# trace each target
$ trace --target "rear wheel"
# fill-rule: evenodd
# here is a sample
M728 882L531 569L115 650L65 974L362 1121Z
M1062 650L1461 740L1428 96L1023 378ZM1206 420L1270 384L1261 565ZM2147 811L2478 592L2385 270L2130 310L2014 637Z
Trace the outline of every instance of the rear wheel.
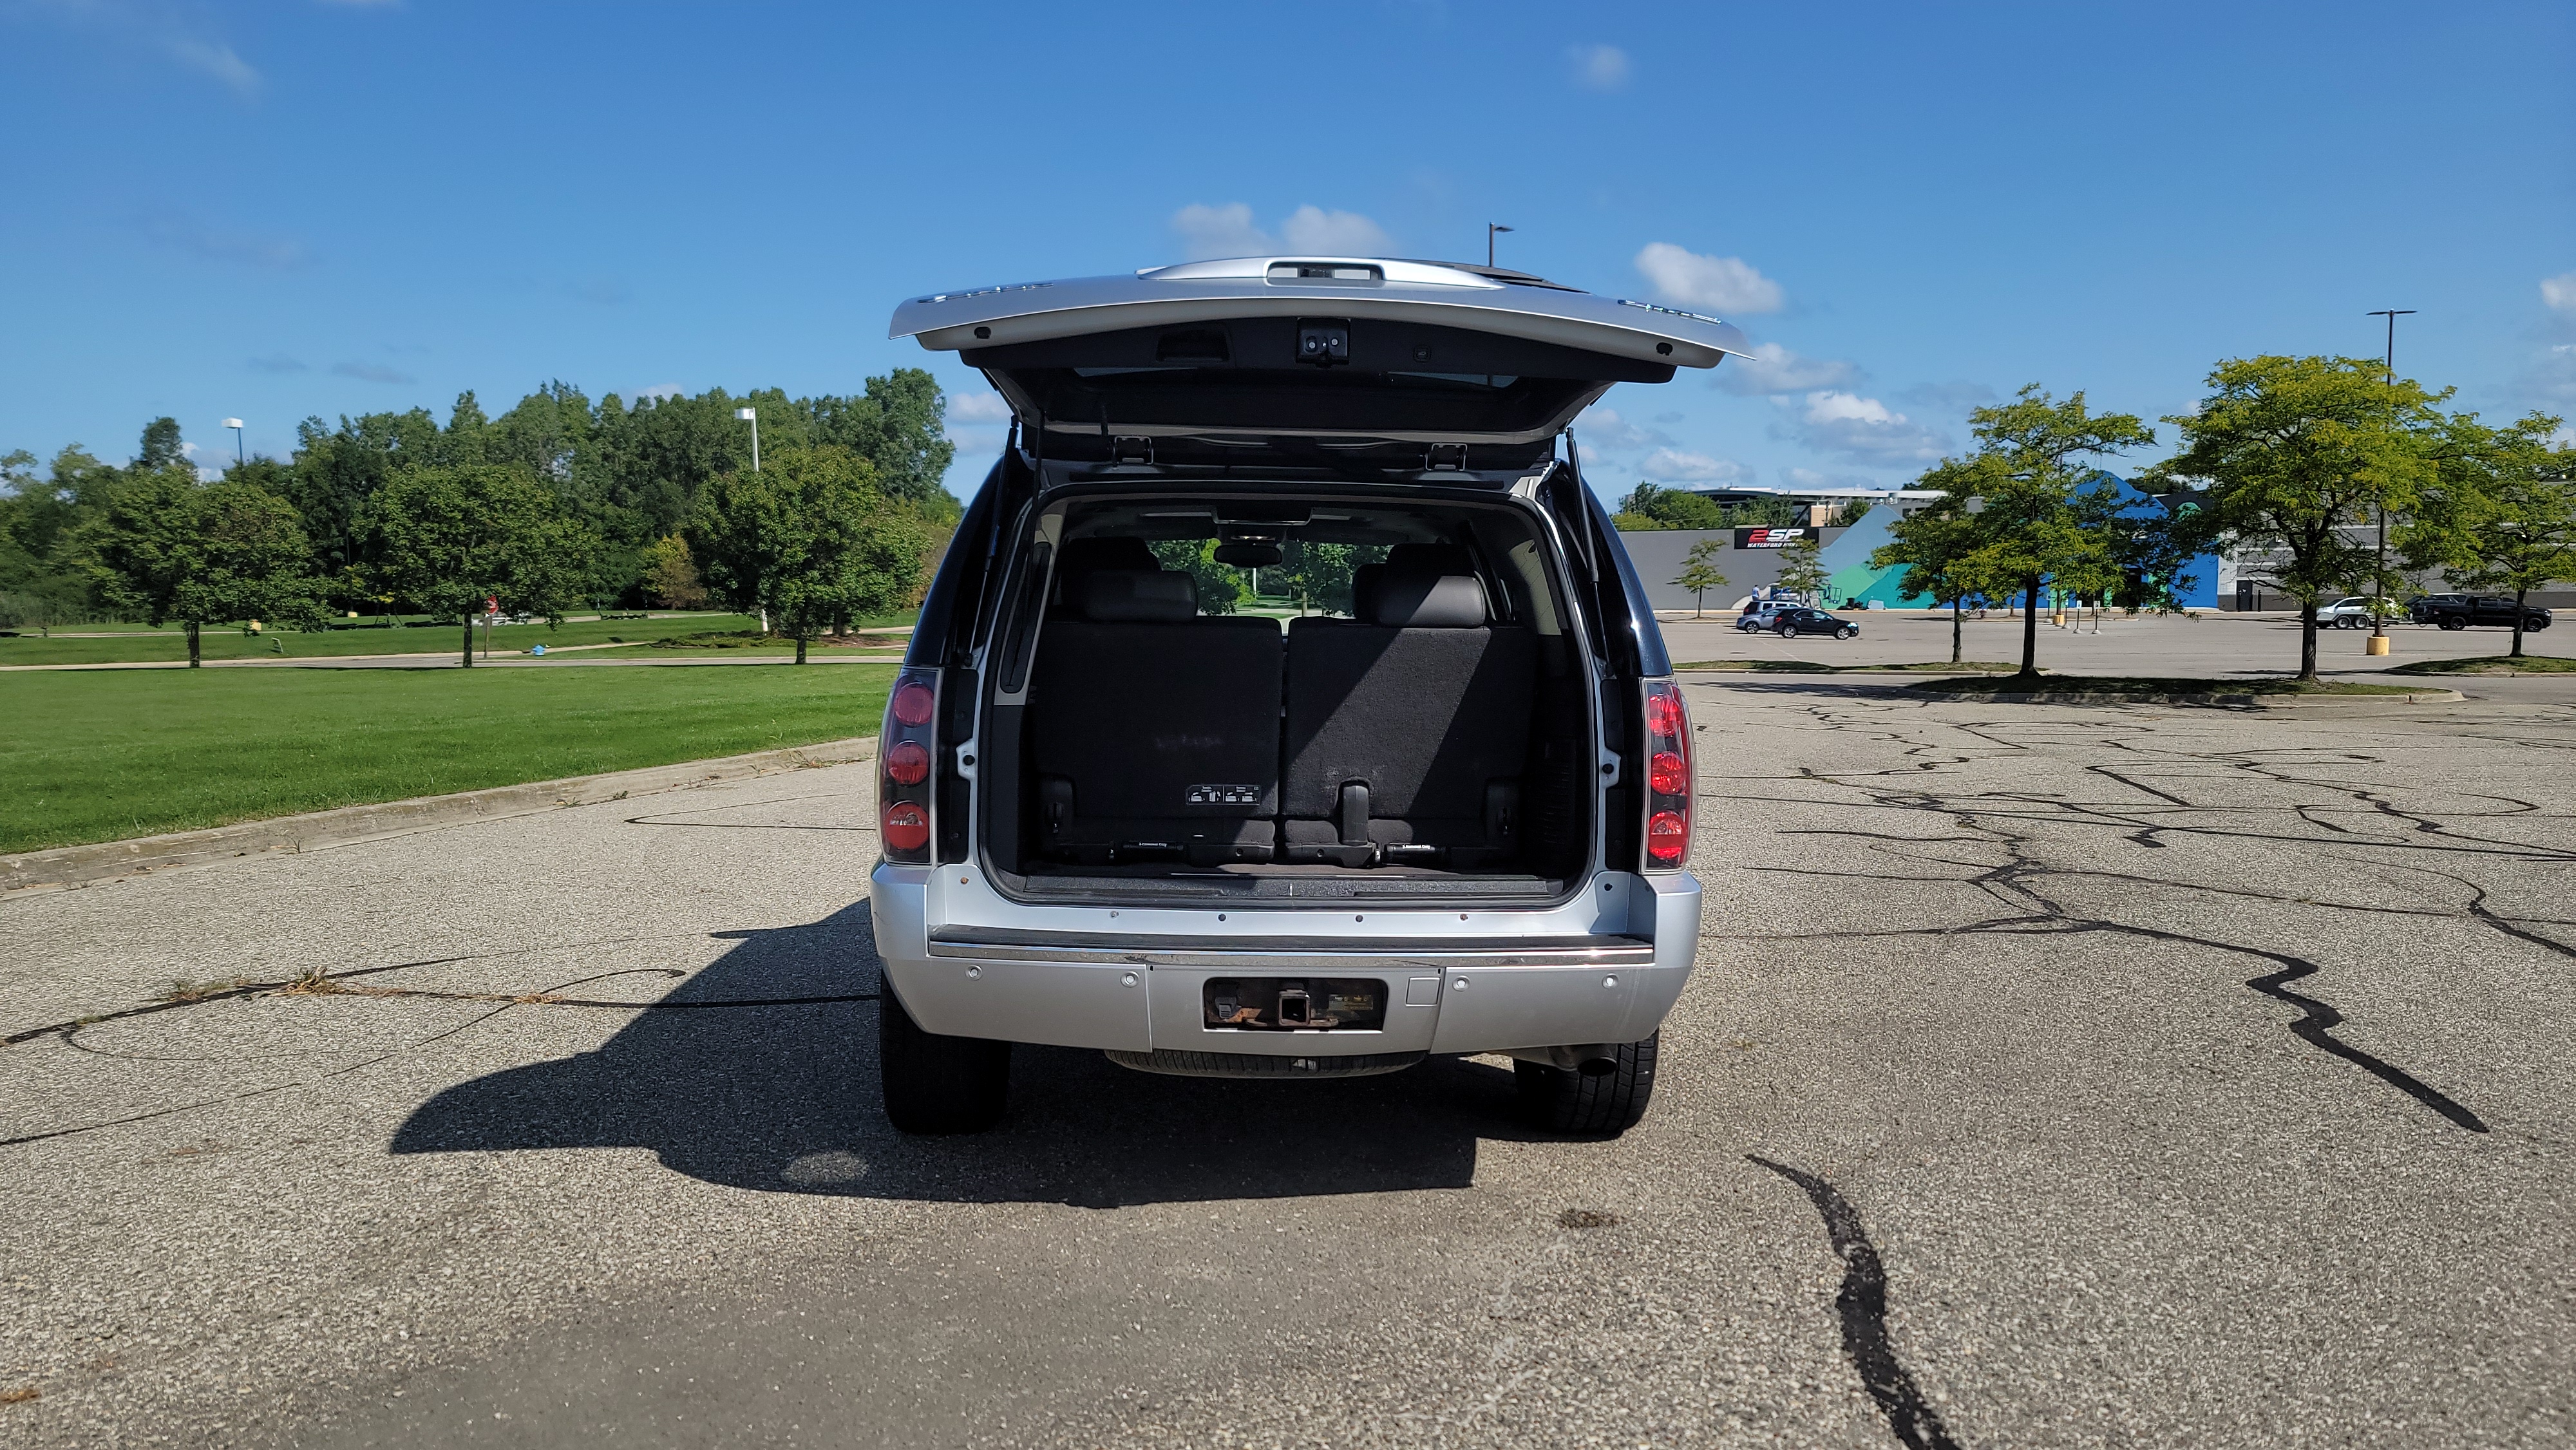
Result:
M1780 638L1786 639L1794 637L1798 632L1795 625L1785 621L1776 626L1776 632Z
M1616 1137L1641 1120L1648 1106L1653 1088L1660 1032L1640 1041L1617 1046L1609 1070L1590 1073L1526 1061L1515 1061L1515 1080L1522 1114L1533 1126L1553 1134L1584 1137Z
M1009 1042L932 1034L919 1027L888 986L880 995L880 1069L884 1111L894 1127L905 1133L931 1135L981 1132L997 1124L1007 1104Z
M1838 640L1849 640L1857 636L1858 631L1854 628L1845 627L1836 631L1835 636Z
M2467 620L2455 616L2442 618L2439 622L2440 628L2446 631L2457 631L2467 628Z

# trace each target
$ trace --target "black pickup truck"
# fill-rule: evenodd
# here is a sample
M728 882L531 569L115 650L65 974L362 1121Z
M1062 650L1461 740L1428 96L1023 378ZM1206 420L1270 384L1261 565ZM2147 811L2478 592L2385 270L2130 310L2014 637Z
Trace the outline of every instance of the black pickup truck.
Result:
M2523 629L2527 632L2548 628L2552 611L2536 606L2519 606L2511 597L2447 593L2421 597L2410 602L2409 615L2414 623L2436 625L2445 630L2463 629L2473 625L2513 628L2517 608L2521 608Z

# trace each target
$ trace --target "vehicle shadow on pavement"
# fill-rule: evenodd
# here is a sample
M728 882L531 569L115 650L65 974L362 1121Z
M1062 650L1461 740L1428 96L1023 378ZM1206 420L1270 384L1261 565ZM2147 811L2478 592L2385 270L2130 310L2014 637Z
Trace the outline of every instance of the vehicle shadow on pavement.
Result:
M1146 1203L1470 1187L1479 1139L1525 1137L1512 1121L1512 1074L1485 1063L1439 1058L1393 1076L1325 1082L1243 1082L1153 1076L1114 1066L1097 1051L1023 1046L1013 1055L1010 1114L997 1130L965 1138L908 1138L883 1117L877 1084L875 998L880 982L867 905L862 902L811 925L743 933L739 944L592 1052L505 1070L443 1090L411 1114L391 1144L398 1154L636 1147L654 1150L667 1167L711 1183L754 1190L956 1202L1053 1202L1094 1208Z

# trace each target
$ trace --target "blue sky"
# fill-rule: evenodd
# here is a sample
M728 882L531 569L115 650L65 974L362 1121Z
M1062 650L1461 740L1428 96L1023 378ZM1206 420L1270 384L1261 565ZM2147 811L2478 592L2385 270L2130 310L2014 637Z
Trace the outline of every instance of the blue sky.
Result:
M1333 7L1083 5L678 7L176 0L0 0L0 449L83 445L121 460L149 416L172 414L207 456L230 448L219 419L243 416L253 450L285 453L298 418L449 402L468 387L497 409L550 377L629 395L657 387L857 391L867 374L927 360L956 395L957 488L979 476L1000 438L991 397L972 372L882 335L894 303L920 291L1124 269L1273 245L1481 259L1486 221L1507 223L1502 262L1608 294L1663 298L1740 322L1767 361L1614 392L1580 430L1595 485L1614 495L1640 479L1900 483L1965 438L1965 410L2031 380L2149 417L2185 410L2215 360L2260 352L2379 352L2378 307L2402 307L2399 365L2492 416L2576 406L2576 6L2546 5L1500 6L1360 0Z

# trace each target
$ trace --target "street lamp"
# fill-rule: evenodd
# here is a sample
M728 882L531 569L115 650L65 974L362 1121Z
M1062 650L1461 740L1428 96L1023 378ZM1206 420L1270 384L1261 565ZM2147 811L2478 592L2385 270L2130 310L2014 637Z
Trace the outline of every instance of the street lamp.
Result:
M237 467L245 462L242 439L243 420L236 418L227 418L222 421L222 426L236 432Z
M1497 233L1509 233L1515 229L1509 226L1489 223L1487 227L1488 235L1488 268L1495 266L1495 237Z
M2374 583L2373 633L2366 647L2366 654L2383 657L2390 651L2385 628L2385 555L2386 533L2385 496L2377 501L2377 536L2376 571ZM2395 320L2398 316L2415 314L2413 309L2387 309L2365 314L2387 317L2387 331L2384 383L2393 388L2393 345Z
M746 406L736 410L735 415L737 419L751 423L753 460L754 472L760 472L759 444L756 408Z

